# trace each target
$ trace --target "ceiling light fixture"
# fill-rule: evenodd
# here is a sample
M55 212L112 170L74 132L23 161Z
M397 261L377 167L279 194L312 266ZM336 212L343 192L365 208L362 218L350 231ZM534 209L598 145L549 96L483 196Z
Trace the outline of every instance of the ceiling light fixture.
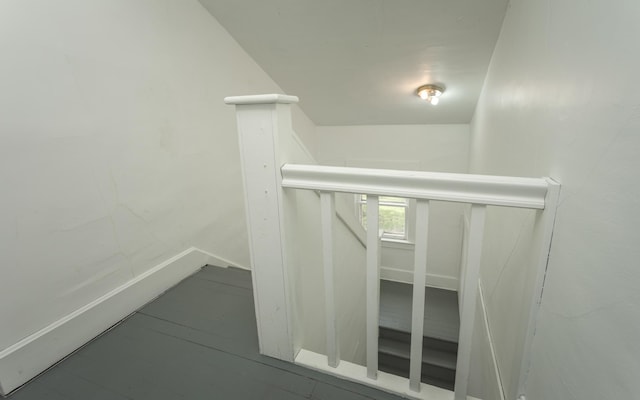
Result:
M423 99L429 102L433 105L437 105L439 102L439 98L444 91L444 88L431 84L420 86L417 90L417 95Z

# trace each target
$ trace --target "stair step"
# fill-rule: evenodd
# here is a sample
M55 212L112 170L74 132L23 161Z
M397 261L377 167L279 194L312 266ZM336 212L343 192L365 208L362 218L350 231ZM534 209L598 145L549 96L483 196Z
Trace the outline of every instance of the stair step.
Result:
M457 354L458 343L425 336L423 338L423 347L426 348L449 353ZM410 333L400 331L392 329L380 327L379 330L379 338L392 340L409 344L411 337Z
M459 321L457 292L426 287L425 292L425 306L421 378L421 382L450 390L454 390L458 345ZM386 372L409 378L410 358L412 294L412 285L408 284L381 280L380 303L379 338L379 348L378 357L380 370Z
M430 376L426 376L422 373L421 380L422 382L428 384L452 391L454 390L455 384L455 375L453 379L440 379L436 377ZM395 368L387 364L380 364L379 369L381 371L400 376L407 378L409 378L409 371L408 366L405 368Z
M457 342L459 333L459 322L458 299L456 292L437 288L425 287L425 296L424 336L451 342ZM381 280L380 285L380 315L379 324L381 328L391 329L402 332L410 332L412 318L411 314L412 306L412 285L403 283Z
M455 373L457 358L455 353L446 352L423 347L422 356L422 363L450 370ZM380 338L379 341L379 352L388 355L404 359L408 361L410 358L410 343L400 342L384 338Z

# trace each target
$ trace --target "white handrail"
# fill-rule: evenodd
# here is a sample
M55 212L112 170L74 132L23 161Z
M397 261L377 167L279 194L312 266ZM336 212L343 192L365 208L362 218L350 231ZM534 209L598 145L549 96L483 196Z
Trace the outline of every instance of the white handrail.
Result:
M382 196L393 196L420 199L447 201L500 206L540 209L544 209L548 183L544 178L532 178L427 172L326 166L295 164L284 164L281 168L283 187L303 189L366 194Z
M476 305L476 291L479 274L486 205L539 209L545 209L545 200L552 182L548 179L409 171L355 168L296 164L285 164L281 167L282 187L330 192L367 194L368 213L367 322L367 378L377 379L378 358L377 353L378 342L377 331L379 295L376 285L379 279L376 262L375 246L371 246L374 240L378 221L379 196L403 197L417 199L418 207L416 218L416 241L412 314L410 372L409 387L412 392L421 392L421 374L425 274L427 265L427 240L429 200L471 203L472 207L470 237L466 252L466 276L464 280L465 295L462 310L454 398L458 400L466 399L470 365L471 342ZM329 352L329 364L333 357Z
M523 371L529 364L536 314L541 294L560 185L550 179L336 167L289 163L313 158L307 150L302 158L293 149L295 138L291 125L290 105L298 101L298 97L275 94L227 97L225 103L236 105L246 205L260 353L287 361L292 361L412 398L466 400L477 286L487 205L543 209L542 236L537 247L541 254L522 363ZM425 270L427 263L428 213L430 200L468 203L472 204L469 237L464 250L466 265L454 396L445 390L421 383L421 338L423 329ZM416 249L414 255L414 288L410 377L406 379L378 371L378 347L380 239L377 235L379 196L391 196L417 199ZM350 229L366 247L366 313L367 367L340 360L334 293L334 280L336 204L334 192L367 194L369 232ZM283 188L315 190L321 196L322 234L327 340L327 356L321 356L304 349L295 319L292 271L296 267L295 228L297 209L296 197ZM523 388L524 374L520 372L519 389Z

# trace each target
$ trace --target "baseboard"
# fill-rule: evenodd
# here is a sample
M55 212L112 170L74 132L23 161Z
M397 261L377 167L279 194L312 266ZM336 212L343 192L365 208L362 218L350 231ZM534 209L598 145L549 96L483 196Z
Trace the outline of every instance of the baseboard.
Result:
M206 264L225 268L228 267L233 267L242 269L246 270L250 270L250 268L241 264L219 256L213 254L201 249L194 248L208 257Z
M396 268L381 266L380 271L381 279L405 283L413 283L413 272L406 270ZM426 286L444 289L454 291L458 291L458 279L453 277L433 274L426 274Z
M234 265L214 255L192 247L162 263L104 295L6 349L0 351L0 395L6 395L27 382L156 297L205 265L217 261L223 261L221 266Z

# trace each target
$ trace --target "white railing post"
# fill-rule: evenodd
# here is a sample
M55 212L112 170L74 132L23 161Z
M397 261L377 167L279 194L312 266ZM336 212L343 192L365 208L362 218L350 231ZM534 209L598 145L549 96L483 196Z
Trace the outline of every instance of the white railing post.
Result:
M421 386L421 377L424 319L425 295L428 237L429 200L417 200L416 209L416 220L414 262L412 319L410 359L410 389L419 393Z
M326 346L329 367L337 367L340 361L339 343L338 339L336 317L334 287L334 262L333 235L336 215L335 214L335 196L333 192L320 192L323 259L325 295Z
M461 309L461 315L456 372L455 383L455 400L465 400L467 397L467 391L469 375L473 329L475 319L476 305L484 229L486 209L486 205L472 204L471 209L469 227L469 234L466 252L466 272L463 285L464 289L463 303L460 305Z
M366 258L367 262L366 281L366 308L367 312L366 321L367 333L366 348L367 377L371 379L377 379L378 367L378 347L379 325L379 289L380 285L379 270L380 255L379 236L379 196L367 195L367 209L366 213L367 221L367 243Z
M544 282L548 264L557 209L559 203L560 187L559 183L549 178L546 178L549 186L545 199L545 208L539 222L541 225L536 236L540 239L533 241L532 245L537 245L532 252L538 252L537 269L536 279L529 314L529 320L523 347L523 355L520 369L518 385L518 394L523 395L532 357L532 348L537 319L542 297Z
M280 167L290 159L292 134L290 104L298 101L297 97L273 94L266 95L241 96L224 98L226 103L236 105L240 149L252 269L252 276L260 352L271 357L293 362L296 352L293 328L293 308L289 278L293 255L292 232L286 233L285 225L290 225L296 210L282 189Z

